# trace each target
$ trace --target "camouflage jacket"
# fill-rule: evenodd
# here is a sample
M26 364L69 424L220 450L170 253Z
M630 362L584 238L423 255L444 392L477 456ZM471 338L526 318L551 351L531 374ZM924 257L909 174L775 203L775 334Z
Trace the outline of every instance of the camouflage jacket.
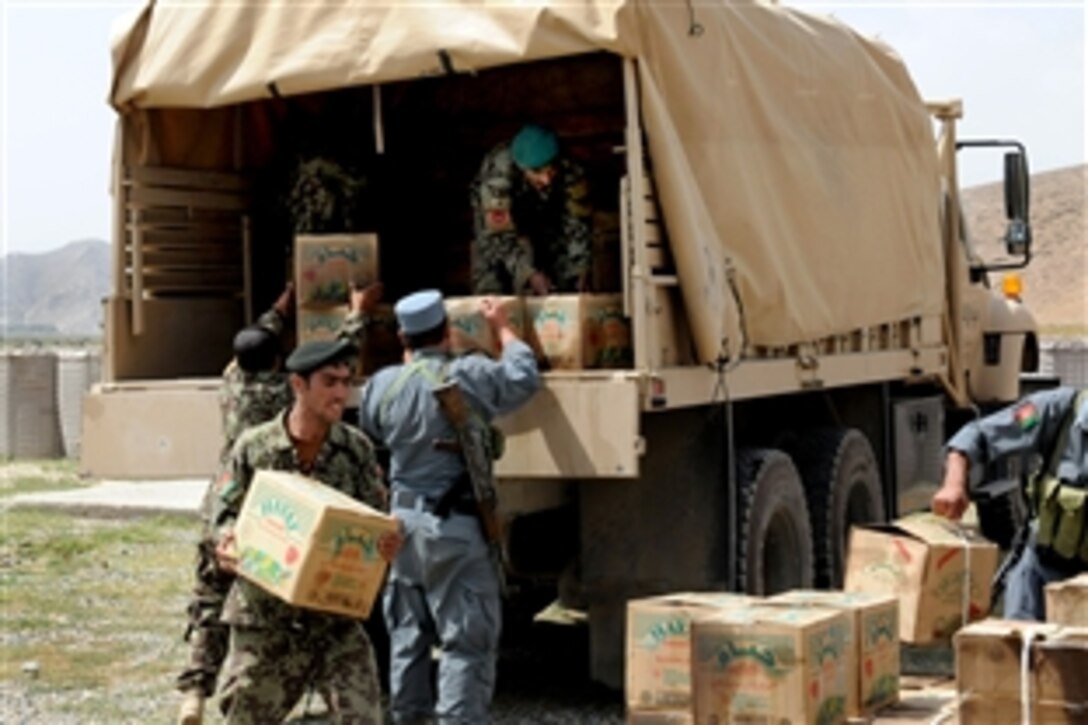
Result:
M471 196L474 214L473 283L475 293L520 293L526 290L527 281L535 270L545 273L560 291L575 291L579 277L588 272L591 264L591 212L584 170L576 163L562 156L557 162L557 174L548 190L542 193L531 186L513 160L508 143L497 147L486 156L473 185Z
M287 431L287 410L273 419L245 431L238 440L217 483L213 506L213 518L219 537L234 525L256 470L265 469L302 473L378 509L387 510L387 494L372 446L360 431L344 423L337 423L331 427L311 470L304 472L295 447ZM284 602L238 576L233 584L224 606L223 621L232 624L251 626L278 626L302 621L315 622L335 616L305 612Z
M241 433L248 428L271 419L275 414L287 408L293 402L287 374L282 371L244 372L233 359L224 371L219 396L224 442L220 457L220 464L226 464L230 452ZM353 314L347 317L338 333L339 337L354 338L357 345L363 345L367 318L363 315ZM275 310L270 310L261 315L257 323L278 337L282 335L284 320Z

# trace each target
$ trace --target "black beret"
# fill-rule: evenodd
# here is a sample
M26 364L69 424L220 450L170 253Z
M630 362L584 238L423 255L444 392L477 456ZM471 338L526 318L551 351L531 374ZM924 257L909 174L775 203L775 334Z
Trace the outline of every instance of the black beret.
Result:
M304 375L308 374L321 367L350 360L358 352L355 345L350 339L338 339L334 340L307 342L297 347L288 358L286 362L287 371Z
M259 325L251 325L240 330L235 336L233 342L233 349L235 354L241 354L267 345L275 336L271 331Z
M233 339L233 351L239 365L244 371L251 372L270 370L274 365L279 354L279 339L275 333L259 325L251 325L239 331Z

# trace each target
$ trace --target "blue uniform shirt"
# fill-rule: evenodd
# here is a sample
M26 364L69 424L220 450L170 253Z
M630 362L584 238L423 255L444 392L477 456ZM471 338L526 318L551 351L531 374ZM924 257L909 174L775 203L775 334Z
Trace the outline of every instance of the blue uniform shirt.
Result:
M399 383L404 365L391 366L380 371L364 386L360 408L360 426L373 440L380 441L391 450L390 480L394 490L407 490L429 496L439 496L466 470L459 455L436 450L434 442L438 440L455 441L456 433L442 412L432 392L435 378L442 378L442 366L447 365L446 376L457 382L471 406L487 420L515 409L527 401L539 387L540 379L536 361L531 349L523 342L515 341L505 346L498 362L479 354L454 359L438 348L415 351L413 358L427 367L431 375L415 374ZM400 388L387 395L391 387L399 384Z
M1059 439L1062 425L1075 402L1078 392L1076 388L1062 387L1032 394L1013 405L964 426L948 441L947 449L960 451L970 460L971 480L976 481L990 463L1008 457L1027 457L1033 454L1041 457L1040 465L1045 466ZM1088 403L1075 412L1069 437L1064 450L1059 452L1058 477L1088 487L1088 419Z

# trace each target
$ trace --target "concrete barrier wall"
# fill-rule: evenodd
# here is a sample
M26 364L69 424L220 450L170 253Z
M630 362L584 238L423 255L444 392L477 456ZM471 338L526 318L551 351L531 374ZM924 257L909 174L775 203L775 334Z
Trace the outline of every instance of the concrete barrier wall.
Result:
M83 396L101 377L101 353L96 350L67 350L15 349L0 351L0 457L9 459L78 457L81 435Z
M1040 373L1058 376L1063 384L1081 388L1088 388L1088 339L1065 339L1061 340L1047 340L1040 344Z

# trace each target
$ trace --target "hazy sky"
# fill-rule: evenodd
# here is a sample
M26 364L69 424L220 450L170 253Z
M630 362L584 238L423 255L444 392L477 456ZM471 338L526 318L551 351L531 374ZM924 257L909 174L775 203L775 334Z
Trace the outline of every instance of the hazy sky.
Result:
M134 4L124 0L114 2L26 0L0 0L3 10L0 25L0 212L3 252L44 251L84 237L110 238L109 167L113 136L113 114L106 101L110 78L109 33L112 20ZM1084 0L1060 2L827 2L788 0L784 3L834 15L867 34L878 35L904 58L925 98L962 97L966 108L961 136L1015 137L1027 144L1034 172L1085 163L1085 36L1088 31ZM966 167L961 182L970 185L996 179L1001 171L992 158L984 168Z

